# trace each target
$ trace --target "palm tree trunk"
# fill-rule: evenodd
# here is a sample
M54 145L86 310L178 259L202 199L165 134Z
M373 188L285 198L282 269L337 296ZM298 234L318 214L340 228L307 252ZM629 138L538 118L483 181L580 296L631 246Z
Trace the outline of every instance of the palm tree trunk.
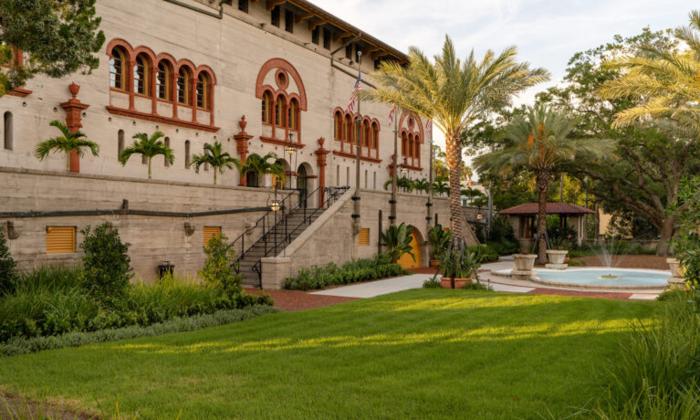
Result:
M213 177L214 185L218 184L217 183L217 168L213 168Z
M152 164L151 166L152 158L150 157L147 158L148 170L148 179L151 179L152 177Z
M546 264L546 250L547 246L545 238L546 230L546 213L547 195L549 179L549 175L545 172L542 172L537 175L538 201L538 215L537 238L538 236L537 253L538 257L537 260L538 264Z

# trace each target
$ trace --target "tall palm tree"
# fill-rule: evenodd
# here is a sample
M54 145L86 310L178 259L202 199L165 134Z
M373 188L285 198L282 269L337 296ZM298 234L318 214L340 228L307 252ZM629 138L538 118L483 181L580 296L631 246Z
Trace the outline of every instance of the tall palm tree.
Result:
M99 152L99 146L94 142L86 138L85 134L80 131L73 132L61 121L55 120L50 122L50 126L57 128L61 133L60 135L43 141L36 146L35 153L36 157L40 160L44 160L51 152L62 152L69 156L73 151L80 157L84 156L85 149L89 149L93 156L98 156ZM75 172L79 171L71 165L71 171Z
M223 174L226 169L233 169L234 167L240 170L241 168L241 164L239 160L233 157L227 152L223 152L222 145L218 140L213 145L208 143L204 145L204 152L200 155L194 155L192 158L192 163L198 171L202 165L207 164L213 168L213 182L215 186L217 183L217 174L219 173Z
M700 106L697 101L700 96L700 32L700 11L690 12L690 26L676 29L675 36L689 46L687 50L679 51L665 50L658 47L646 47L640 56L625 57L607 64L612 67L626 69L622 77L609 81L599 90L602 97L611 99L622 98L637 98L637 105L617 113L614 125L618 127L624 127L639 121L647 121L651 117L672 119L684 126L693 129L696 133L700 133Z
M119 160L122 165L126 165L131 156L135 154L140 155L145 158L148 166L148 179L152 179L152 158L156 156L162 155L171 166L174 162L174 151L161 140L165 135L160 131L156 131L149 136L147 133L136 133L133 137L136 141L130 146L124 149L119 156Z
M490 111L508 105L513 95L550 78L545 69L531 69L527 63L517 63L515 47L508 48L498 55L489 50L480 61L472 51L464 61L457 57L451 38L447 37L441 55L434 56L434 63L415 46L409 49L409 64L404 66L392 61L384 61L377 72L373 74L378 86L375 90L362 90L360 96L366 99L393 104L431 120L445 134L447 162L450 173L450 225L456 237L464 238L473 243L478 241L467 224L460 204L461 150L460 135L470 126L481 119Z
M577 123L565 114L542 105L534 107L529 107L524 115L517 116L502 132L505 147L477 157L474 162L480 173L495 172L505 175L527 170L535 176L538 195L538 217L537 221L538 253L538 263L546 263L546 210L548 186L558 173L562 172L566 164L578 159L593 159L611 151L611 143L606 140L571 139L570 135Z

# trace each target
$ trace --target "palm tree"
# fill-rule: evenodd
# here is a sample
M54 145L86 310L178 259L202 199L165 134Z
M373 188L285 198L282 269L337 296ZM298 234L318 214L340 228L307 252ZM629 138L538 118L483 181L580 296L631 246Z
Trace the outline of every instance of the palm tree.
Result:
M460 136L465 130L485 116L489 111L509 105L513 95L550 78L545 69L531 69L528 64L516 62L516 49L511 46L498 55L488 50L481 61L477 60L473 50L464 61L457 58L453 43L447 36L441 55L435 56L433 63L416 46L409 49L409 64L405 66L390 60L384 61L377 72L373 74L378 86L375 90L361 90L361 98L392 104L431 120L445 135L450 188L450 224L455 236L463 238L468 234L471 243L477 243L476 237L466 223L459 197L461 173L461 149Z
M71 153L76 153L78 157L84 157L85 149L89 149L93 156L98 156L99 152L99 146L94 142L86 138L85 134L80 131L73 132L61 121L55 120L50 122L50 126L57 128L62 134L44 141L38 144L35 150L35 155L39 160L43 160L52 152L62 152L70 156ZM71 161L71 172L79 172L79 168L74 168Z
M172 165L174 162L174 154L172 149L164 143L161 139L165 135L160 131L155 131L150 137L145 133L136 133L133 137L136 141L130 146L124 149L119 156L119 160L122 165L126 164L132 155L137 154L145 158L148 166L148 179L152 179L152 158L159 155L163 155L166 162Z
M249 172L253 172L260 178L266 174L270 174L275 177L281 180L280 182L284 183L285 173L284 166L277 162L278 159L276 154L271 152L261 156L258 154L254 153L248 156L245 161L239 169L242 177L244 176Z
M392 225L388 227L386 231L380 233L381 244L386 247L385 253L393 263L397 262L403 255L408 253L413 259L415 261L416 260L411 243L413 239L413 228L403 223L399 225Z
M226 169L231 169L236 168L241 169L241 164L239 160L233 157L227 152L223 152L222 145L218 140L213 145L208 143L204 145L204 152L200 155L194 155L192 158L192 163L197 171L203 165L207 164L213 168L213 182L215 186L217 183L217 174L219 173L223 174Z
M427 192L428 190L429 183L427 179L423 178L421 179L417 179L413 181L414 187L416 191L423 192Z
M441 178L437 178L433 183L433 191L438 194L442 195L447 194L449 194L450 190L449 185L446 180L447 179Z
M475 163L480 173L499 172L504 175L517 173L522 170L527 170L535 176L538 193L538 223L537 227L538 247L538 263L546 263L546 243L545 239L547 194L549 185L556 175L562 171L565 164L580 159L592 159L602 155L612 149L610 141L599 140L571 139L570 135L577 122L563 113L542 105L534 107L529 107L526 113L515 118L503 131L505 147L477 157Z
M616 114L614 125L619 128L641 121L647 121L652 117L660 117L673 119L682 125L693 129L696 133L700 133L700 106L697 101L700 96L700 35L700 11L690 12L690 26L676 29L675 35L687 45L688 49L680 52L651 46L643 49L643 55L624 58L608 63L610 67L627 69L624 75L605 84L599 92L604 98L612 99L621 98L635 98L639 100L637 105Z

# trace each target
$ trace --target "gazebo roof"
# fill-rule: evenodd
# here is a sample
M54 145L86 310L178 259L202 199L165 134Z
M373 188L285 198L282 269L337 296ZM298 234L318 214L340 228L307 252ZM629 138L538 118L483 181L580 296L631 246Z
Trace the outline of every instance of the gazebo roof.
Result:
M573 215L593 214L595 212L587 208L580 206L571 204L556 202L550 202L546 204L546 214ZM506 209L502 210L498 213L506 215L538 215L538 203L525 203Z

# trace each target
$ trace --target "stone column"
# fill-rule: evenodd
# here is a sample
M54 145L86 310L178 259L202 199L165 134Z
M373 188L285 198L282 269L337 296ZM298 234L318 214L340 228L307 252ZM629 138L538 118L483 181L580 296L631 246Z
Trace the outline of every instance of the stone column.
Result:
M88 108L90 106L82 103L77 97L80 89L79 85L75 83L71 83L69 90L73 98L59 105L66 111L66 124L68 129L73 133L79 131L82 126L82 111ZM78 151L72 150L69 156L70 172L76 173L80 173L80 163Z
M239 121L240 130L238 134L234 135L234 139L236 143L236 149L240 157L240 161L243 166L247 158L248 152L248 142L253 136L249 135L245 130L247 123L245 115L243 115ZM245 174L241 173L239 183L240 186L246 186L247 184Z
M322 208L325 200L325 171L327 164L327 156L330 151L324 148L325 138L319 138L318 141L319 147L314 153L317 157L317 162L319 173L319 208Z

